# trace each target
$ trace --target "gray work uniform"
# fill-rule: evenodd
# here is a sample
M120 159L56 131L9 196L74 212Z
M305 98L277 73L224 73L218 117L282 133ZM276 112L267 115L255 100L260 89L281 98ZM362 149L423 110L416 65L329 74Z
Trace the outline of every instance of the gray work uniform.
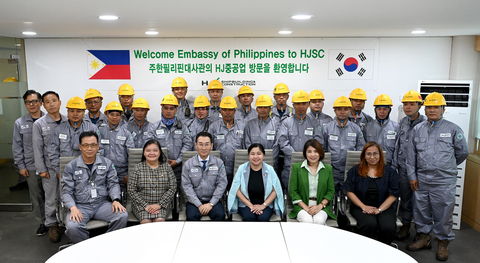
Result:
M195 145L196 141L196 135L201 132L203 131L208 132L209 127L213 123L207 117L203 120L201 120L196 117L195 118L190 120L186 122L187 130L189 131L190 137L192 141L194 151L198 151Z
M155 139L159 142L162 147L166 147L168 151L168 160L174 160L177 162L177 166L173 170L175 174L177 181L177 186L179 186L181 178L182 164L182 157L184 151L191 151L193 147L192 141L188 130L186 126L181 124L178 119L176 119L170 129L160 120L150 126L147 140Z
M276 161L279 153L278 136L280 126L278 122L273 118L267 117L266 120L255 119L248 122L245 127L244 137L245 149L249 148L251 144L255 143L259 143L263 145L265 149L272 149L273 153L274 162L274 166L276 166Z
M294 115L295 111L294 110L291 106L286 106L286 109L283 115L280 117L279 111L277 107L278 106L273 106L271 111L270 114L272 118L276 119L279 124L289 117L293 115Z
M79 138L81 133L86 131L90 131L94 132L99 136L99 132L97 126L90 122L83 121L78 128L73 128L68 120L67 122L61 124L56 127L52 136L50 140L50 144L48 150L48 158L50 159L52 168L55 172L55 176L60 173L60 157L65 157L82 155L79 147Z
M425 116L420 115L417 119L413 121L409 121L409 117L404 117L400 122L400 129L398 139L397 141L393 158L392 166L398 170L400 185L401 202L400 203L399 216L401 216L403 220L410 222L413 218L413 203L412 205L413 192L411 188L407 174L407 166L406 161L408 149L413 146L412 143L413 138L412 136L413 132L413 128L420 123L426 120Z
M321 127L323 127L328 123L334 120L333 119L331 116L330 116L322 112L318 113L310 111L309 113L306 113L311 116L318 121Z
M12 151L15 164L19 170L23 169L27 169L29 175L26 179L29 189L30 198L32 201L34 208L34 214L38 224L44 224L45 218L45 195L42 184L42 178L36 174L33 146L33 127L34 121L29 112L27 114L19 118L15 121L13 135ZM42 111L41 116L45 115Z
M120 123L119 122L119 126L123 126L128 124L129 121L134 120L133 109L129 109L131 110L126 110L122 115L122 119ZM108 127L108 123L107 121L107 125Z
M245 124L249 121L253 119L258 119L258 114L256 110L252 107L250 105L249 109L250 108L248 112L246 112L243 106L243 105L236 109L235 115L234 117L235 121L240 121L244 123Z
M290 178L292 152L302 152L305 142L311 139L315 139L323 145L323 141L322 127L319 126L317 120L306 114L305 118L301 120L295 115L293 115L281 123L280 128L278 143L285 156L284 161L284 165L281 176L281 181L283 190L287 191Z
M118 180L122 188L124 187L123 178L128 175L128 149L134 148L134 142L131 133L127 129L126 125L116 127L112 130L109 125L99 128L100 134L99 139L100 145L99 152L105 157L111 160L114 165L117 172Z
M235 120L232 128L228 129L223 119L221 119L212 124L209 129L209 133L212 134L214 143L214 150L219 150L221 154L221 158L226 168L227 179L229 184L230 185L233 180L233 176L235 155L235 149L244 149L244 135L245 123Z
M45 226L49 227L57 223L56 214L56 200L59 199L59 193L58 180L55 172L52 168L51 162L48 156L48 150L50 141L55 129L59 124L56 123L48 113L46 115L37 120L33 125L33 147L36 171L36 175L47 171L49 174L49 178L42 178L42 183L45 194ZM67 117L61 114L61 124L67 121Z
M221 112L221 108L218 106L209 106L208 109L208 118L212 123L222 118Z
M365 142L375 141L380 145L383 151L386 151L387 155L386 158L387 162L386 165L392 165L393 157L396 145L396 141L399 136L399 131L400 129L399 124L387 118L381 122L376 120L369 122L365 125L364 132Z
M126 226L128 218L127 212L120 213L112 212L112 203L107 200L108 196L113 200L120 199L120 188L118 183L116 171L112 162L108 159L97 154L91 170L90 170L84 161L81 155L66 165L61 178L62 194L62 199L68 209L76 206L82 214L83 218L82 222L75 222L70 219L70 212L67 213L66 222L66 235L75 243L88 239L89 235L86 225L89 221L94 219L109 222L108 232L120 229Z
M178 101L179 104L177 108L177 114L176 112L177 121L180 121L184 126L191 118L192 120L195 116L194 104L193 101L187 99L183 99L185 100ZM190 114L186 114L187 108L191 109L190 110Z
M325 141L323 145L325 152L331 152L331 162L333 169L334 183L338 191L345 180L345 168L347 151L361 151L365 144L363 134L359 126L349 121L342 127L338 122L336 116L334 120L326 125L323 130L323 136Z
M364 128L367 123L373 121L374 119L369 115L363 112L363 111L357 116L352 115L351 111L350 110L348 120L356 124L361 128L362 132L364 131Z
M108 125L108 124L105 113L99 112L100 114L98 118L96 118L96 123L93 123L92 119L89 117L89 113L87 112L85 115L83 120L92 123L98 127L100 127Z
M413 147L408 147L407 158L407 175L410 181L414 180L418 180L418 189L414 193L413 200L413 215L417 231L424 234L428 234L433 230L438 239L450 241L454 239L455 235L452 230L453 222L453 212L455 205L456 182L458 170L457 166L463 162L468 156L468 146L462 130L459 126L443 118L433 124L428 121L424 121L413 128Z
M199 162L199 158L198 154L185 162L183 171L182 172L182 185L188 202L198 207L203 204L208 202L213 204L214 207L221 199L227 187L227 181L225 167L222 160L212 155L209 155L209 159L206 165L206 169L203 171L203 163Z
M126 128L130 132L134 141L134 148L143 148L146 142L147 142L146 138L148 138L148 133L149 129L152 124L148 121L146 119L144 123L140 128L138 125L135 119L128 121Z

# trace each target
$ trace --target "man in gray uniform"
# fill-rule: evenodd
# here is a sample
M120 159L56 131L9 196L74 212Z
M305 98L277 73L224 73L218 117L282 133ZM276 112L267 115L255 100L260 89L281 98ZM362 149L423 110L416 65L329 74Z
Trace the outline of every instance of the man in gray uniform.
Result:
M100 128L100 148L99 152L105 157L111 160L114 165L117 172L118 180L121 188L125 190L128 179L128 148L134 148L133 138L126 125L121 126L123 108L118 102L114 101L108 104L105 109L105 113L107 117L108 125Z
M400 130L398 139L396 144L392 166L398 170L400 181L400 189L401 199L399 213L398 213L402 220L403 225L398 232L396 238L399 240L403 240L410 235L409 231L411 226L411 221L413 218L413 209L412 200L413 194L407 174L407 166L406 161L408 149L414 146L412 144L413 136L412 138L413 128L424 121L425 121L425 117L419 113L423 101L421 96L417 91L409 90L404 96L402 100L404 112L407 116L400 121Z
M384 94L380 94L376 99L374 103L376 118L376 120L367 123L364 128L364 134L366 142L374 141L378 143L381 147L383 151L386 151L387 162L386 165L392 165L393 157L395 149L395 145L399 135L399 124L391 120L390 120L389 116L391 112L391 108L393 105L391 98Z
M197 134L202 131L207 131L212 123L212 121L208 118L208 114L210 103L206 96L201 95L196 98L194 102L195 114L195 118L190 120L186 122L187 130L189 131L190 137L194 146L193 150L197 151L193 140L195 140Z
M357 88L352 91L349 97L350 100L352 105L349 115L348 120L358 125L361 129L363 131L366 124L367 123L373 121L373 119L370 115L366 114L363 110L365 106L365 102L367 99L366 93L363 89Z
M348 120L348 115L352 106L350 100L344 96L340 96L334 103L334 111L336 115L333 121L325 125L323 131L324 144L323 145L325 152L329 152L331 153L334 181L336 192L340 191L345 179L345 171L346 155L347 151L361 151L365 144L364 138L359 126L356 125Z
M209 107L208 114L208 118L212 123L216 121L221 118L221 109L219 105L220 105L222 98L224 89L222 83L218 80L213 80L209 82L207 90L208 90L208 94L210 98L210 102L211 106Z
M105 114L101 112L102 102L103 98L99 91L95 89L90 89L86 92L85 97L85 101L88 112L89 113L85 114L84 120L90 122L94 124L98 127L105 126L107 125L107 122Z
M173 80L172 85L172 94L176 97L178 104L176 116L177 120L184 125L191 119L194 118L194 114L193 101L186 99L186 95L188 91L188 86L186 80L180 77L178 77Z
M48 158L50 159L52 168L57 176L59 176L60 170L60 157L77 156L81 154L80 150L77 143L79 139L80 134L85 131L92 131L99 134L97 126L90 122L83 121L86 107L84 100L79 97L73 97L68 102L66 107L67 109L67 113L68 121L61 124L56 127L50 141L50 145L48 149Z
M292 107L287 105L287 103L289 96L289 89L287 85L283 83L280 83L275 86L274 91L274 99L276 102L276 106L272 108L271 114L270 114L272 118L276 119L278 123L282 122L287 118L293 115L294 114L293 109Z
M308 114L318 121L320 126L321 127L322 127L333 120L333 118L327 114L323 113L324 101L325 100L324 96L322 92L316 89L312 91L309 95L310 101L310 111Z
M214 144L213 149L215 150L219 150L221 154L221 158L226 167L226 174L228 183L227 188L229 190L233 180L233 176L235 155L235 149L244 149L244 131L245 125L243 122L235 120L234 117L237 106L235 99L230 96L226 96L222 101L220 105L221 109L222 118L211 125L208 132L212 135Z
M196 147L199 153L185 162L182 174L182 185L187 199L186 210L187 221L199 221L202 216L208 215L212 220L217 221L225 220L225 212L221 202L221 199L226 189L227 183L226 173L224 164L222 160L209 154L213 147L212 135L208 132L202 131L196 135Z
M248 86L244 86L242 87L241 87L238 93L238 97L240 104L241 102L241 107L237 108L235 114L235 120L243 122L245 125L249 120L256 119L257 119L258 115L257 113L251 106L254 96L253 90Z
M455 235L452 230L455 201L456 185L458 170L457 166L461 164L468 156L468 146L462 130L459 126L443 118L446 104L445 98L441 94L434 92L426 96L424 104L428 120L417 125L413 130L413 147L410 147L407 156L407 171L411 186L414 191L413 202L413 214L417 233L413 242L407 246L407 250L416 251L426 248L431 248L431 238L429 234L433 230L439 243L436 255L437 260L444 261L448 259L448 243L454 239Z
M45 195L42 184L42 178L36 174L34 157L32 131L33 131L33 124L41 117L45 115L41 110L42 103L41 98L41 94L33 90L28 90L23 96L24 103L28 113L15 121L13 136L12 151L15 163L19 170L19 174L26 179L29 189L30 198L33 204L35 218L40 226L39 227L36 233L37 236L41 236L45 235L47 230L44 224L45 220Z
M120 189L116 173L114 166L110 160L106 158L96 154L99 148L98 139L98 135L94 132L83 132L79 137L79 146L82 154L68 164L65 168L61 179L62 191L62 199L69 210L67 214L66 227L66 234L75 244L87 239L89 235L86 224L93 219L105 221L109 223L108 232L126 227L128 216L126 210L120 203ZM108 196L112 199L112 203L107 200Z
M42 182L45 195L45 226L49 228L49 238L51 242L59 242L61 237L59 236L58 225L56 215L56 200L59 199L58 181L55 170L52 168L51 161L48 157L48 150L52 136L56 127L62 123L66 122L67 118L63 115L59 113L61 102L57 93L52 91L47 91L42 96L43 107L44 107L48 114L47 114L36 121L33 125L33 147L36 171L36 174L42 177Z
M315 139L323 144L323 138L322 129L318 124L317 120L308 115L307 112L310 102L308 93L302 90L295 92L292 99L293 105L295 110L295 114L283 121L280 126L278 142L281 149L285 155L283 168L281 176L281 182L284 192L288 192L288 186L290 177L292 152L302 152L305 142L311 139Z
M134 142L134 148L143 148L145 143L148 136L148 130L152 124L146 118L148 111L150 110L148 102L144 98L139 98L134 101L132 106L134 118L130 120L127 124L127 128L129 132L131 132Z
M177 179L177 188L179 189L181 180L182 162L183 151L191 151L193 147L193 143L190 137L189 132L186 127L176 117L178 102L175 96L171 94L169 94L162 99L161 106L162 115L161 120L151 125L148 134L148 138L145 140L156 139L162 147L167 147L168 153L168 162L171 166Z
M122 119L120 125L121 126L125 125L129 121L133 119L133 112L132 107L135 93L133 88L131 85L127 84L122 84L119 88L118 93L117 91L119 101L123 110Z

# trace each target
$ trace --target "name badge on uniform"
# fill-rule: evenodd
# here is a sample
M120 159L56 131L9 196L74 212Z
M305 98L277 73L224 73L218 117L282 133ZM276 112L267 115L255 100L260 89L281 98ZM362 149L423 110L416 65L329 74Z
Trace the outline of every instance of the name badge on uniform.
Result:
M162 129L158 130L156 130L156 134L159 135L160 135L164 134L164 130Z
M334 141L338 141L338 135L329 135L329 140Z
M67 138L67 134L61 134L63 133L59 134L59 139L61 139L66 140Z
M120 140L126 140L126 137L124 136L117 136L117 139Z
M109 144L109 140L107 139L101 139L101 144Z
M97 198L97 191L94 187L94 189L91 189L91 197L93 198Z
M213 167L209 167L209 170L213 171L217 171L218 169L218 167L216 166L211 166Z
M77 170L79 171L75 171L74 174L77 175L84 173L81 171L83 170Z
M106 166L98 166L98 169L106 169Z
M144 136L147 136L148 134L148 132L144 132Z
M175 130L175 134L182 134L183 133L182 130Z
M440 137L444 138L451 137L451 133L442 133L441 132Z
M271 141L275 140L275 136L273 135L267 135L267 140Z
M356 133L348 133L348 136L352 137L356 137Z
M313 128L308 128L306 129L304 134L307 135L312 136L313 134Z
M275 135L276 133L276 131L268 130L267 129L267 134L271 135Z
M137 134L134 132L132 132L132 137L135 138Z
M239 134L243 134L243 130L237 130L236 133Z
M108 126L107 125L107 123L103 123L99 126L102 127Z
M218 140L224 140L225 139L225 135L223 134L218 134L217 137Z

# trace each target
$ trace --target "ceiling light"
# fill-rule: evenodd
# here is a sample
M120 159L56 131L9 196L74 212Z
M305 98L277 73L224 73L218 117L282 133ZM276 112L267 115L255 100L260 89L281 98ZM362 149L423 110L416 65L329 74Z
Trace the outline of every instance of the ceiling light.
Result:
M293 19L300 20L304 20L309 19L313 17L312 15L294 15L290 17Z
M283 30L278 32L280 34L290 34L293 32L288 30L287 30Z
M25 31L21 33L24 35L36 35L36 32L30 31Z
M150 35L156 35L159 33L156 31L146 31L145 34Z
M116 20L120 18L118 16L108 15L101 15L103 16L99 16L98 18L104 20Z
M423 34L427 32L424 30L415 30L410 32L413 34Z

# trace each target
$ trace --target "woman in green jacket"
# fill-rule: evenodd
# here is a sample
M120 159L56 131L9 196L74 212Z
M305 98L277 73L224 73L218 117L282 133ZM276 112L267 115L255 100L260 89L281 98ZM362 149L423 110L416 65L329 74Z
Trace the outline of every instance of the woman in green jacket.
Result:
M316 139L310 139L305 144L303 150L304 161L292 165L292 169L289 187L289 192L293 205L293 209L289 214L289 218L295 218L302 223L312 223L326 225L326 221L328 217L332 218L336 220L336 215L331 212L331 204L335 192L332 166L321 162L325 154L323 147Z

